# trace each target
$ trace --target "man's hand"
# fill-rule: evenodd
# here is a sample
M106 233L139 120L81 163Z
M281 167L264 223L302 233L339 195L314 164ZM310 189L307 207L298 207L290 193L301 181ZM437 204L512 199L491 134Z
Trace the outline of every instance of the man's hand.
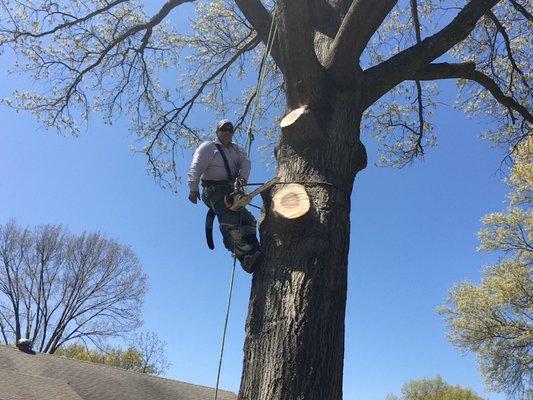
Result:
M240 190L238 189L246 190L247 180L243 178L237 177L235 183L235 189Z
M190 191L188 198L191 203L196 204L197 202L200 198L199 192L195 191Z

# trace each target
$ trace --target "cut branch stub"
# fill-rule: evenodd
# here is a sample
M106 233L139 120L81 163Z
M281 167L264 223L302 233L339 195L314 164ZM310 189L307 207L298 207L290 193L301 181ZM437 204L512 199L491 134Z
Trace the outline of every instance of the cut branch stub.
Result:
M294 110L288 114L281 120L280 125L281 129L289 126L296 122L307 110L307 106L303 106Z
M303 185L295 183L289 183L278 189L272 199L273 207L273 211L285 218L290 219L296 219L306 214L310 208L310 202L309 197Z
M286 145L290 146L293 151L299 154L314 149L318 149L325 145L325 135L323 135L323 130L318 122L314 112L308 105L304 105L291 111L281 120L280 125L282 132L282 137L280 142L280 146Z

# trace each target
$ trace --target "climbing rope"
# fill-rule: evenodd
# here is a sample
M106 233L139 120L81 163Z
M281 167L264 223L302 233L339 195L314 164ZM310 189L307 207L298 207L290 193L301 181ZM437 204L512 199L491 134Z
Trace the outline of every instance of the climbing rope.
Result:
M276 15L274 10L272 17L272 20L265 50L261 61L257 85L255 91L254 107L253 107L247 132L247 138L245 147L249 157L250 155L252 143L254 139L253 130L253 123L257 112L260 96L261 91L266 75L266 68L265 68L268 55L269 55L272 49L276 32L277 32Z
M234 258L233 265L230 283L226 314L224 325L220 354L219 362L218 367L214 400L217 400L219 387L220 376L223 358L225 342L226 334L230 311L231 302L233 289L234 279L236 267L236 261L237 259L234 252L233 257Z
M266 61L269 53L271 52L274 41L274 39L277 29L277 25L275 21L275 10L272 16L272 21L264 54L261 62L257 85L255 91L255 103L253 108L247 133L246 147L248 156L250 156L252 143L254 139L252 129L258 106L261 90L266 76L265 69ZM228 323L229 319L234 282L234 278L235 274L237 257L235 252L236 248L236 244L235 243L233 254L233 264L230 282L227 306L221 345L215 390L214 400L218 400L218 395L221 371ZM242 225L242 210L240 214L239 231Z

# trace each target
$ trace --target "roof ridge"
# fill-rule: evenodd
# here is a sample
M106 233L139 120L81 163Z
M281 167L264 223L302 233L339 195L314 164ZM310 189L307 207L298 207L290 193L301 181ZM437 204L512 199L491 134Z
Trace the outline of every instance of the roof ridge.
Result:
M171 382L175 382L186 385L208 389L215 390L215 388L203 385L200 385L160 376L154 375L148 373L144 373L137 371L133 371L122 368L101 363L94 362L85 360L80 360L59 355L47 353L36 352L33 354L28 354L34 356L38 356L53 357L69 361L87 364L93 366L111 368L120 371L138 375L140 376L158 379L167 381ZM23 352L14 346L0 344L0 348L6 348L16 352ZM219 389L221 391L236 394L232 392L227 390Z

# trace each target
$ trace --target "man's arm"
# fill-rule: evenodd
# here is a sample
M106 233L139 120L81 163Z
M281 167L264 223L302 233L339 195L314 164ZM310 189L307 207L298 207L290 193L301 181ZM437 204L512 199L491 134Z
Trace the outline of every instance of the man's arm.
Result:
M188 174L188 183L190 192L189 195L189 200L195 204L199 198L199 182L201 176L207 168L209 164L210 160L209 154L210 142L204 142L197 148L194 154Z

